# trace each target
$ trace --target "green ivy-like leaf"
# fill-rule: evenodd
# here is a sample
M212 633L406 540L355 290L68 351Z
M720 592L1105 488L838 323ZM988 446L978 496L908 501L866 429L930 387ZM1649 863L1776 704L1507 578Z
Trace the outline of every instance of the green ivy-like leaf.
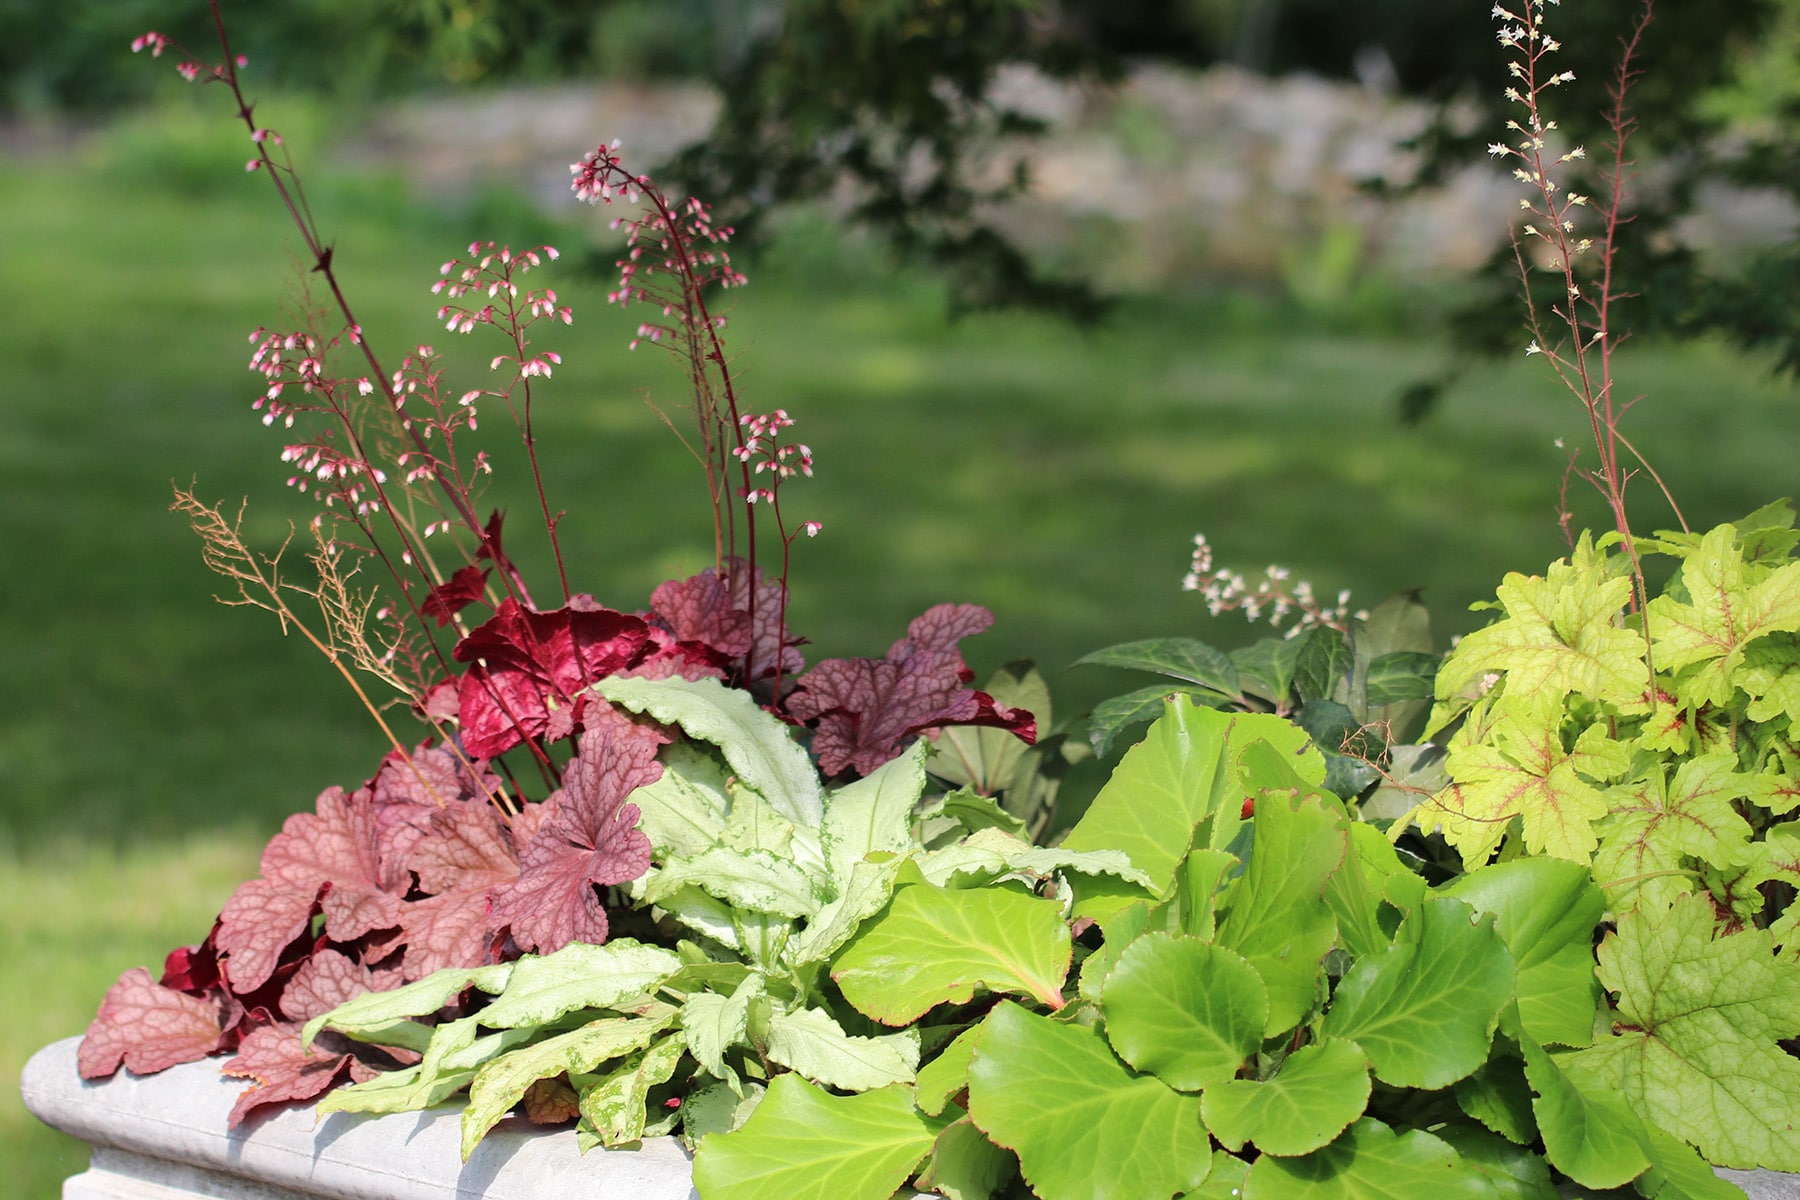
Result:
M1116 1052L1136 1069L1152 1073L1181 1091L1198 1091L1212 1083L1230 1078L1261 1043L1268 1010L1268 991L1254 967L1233 951L1190 937L1150 933L1128 944L1105 979L1102 1001L1107 1036Z
M1398 1087L1442 1088L1474 1072L1487 1059L1499 1013L1513 998L1516 973L1513 959L1488 916L1479 917L1461 900L1428 897L1402 924L1389 951L1358 960L1339 985L1321 1026L1324 1035L1355 1040L1366 1053L1378 1079Z
M1658 1126L1695 1144L1709 1161L1729 1167L1800 1171L1800 1062L1775 1043L1800 1034L1800 964L1777 958L1769 931L1752 929L1715 938L1712 907L1705 895L1679 899L1666 914L1652 915L1641 909L1624 914L1599 949L1601 982L1617 993L1617 1024L1627 1030L1567 1059L1597 1074Z
M1584 1046L1591 1042L1600 993L1593 950L1594 930L1606 907L1606 899L1586 868L1562 860L1528 858L1483 867L1438 889L1438 894L1463 900L1480 913L1494 913L1496 929L1516 962L1519 1017L1526 1034L1541 1044Z
M1199 1116L1200 1099L1178 1093L1153 1076L1137 1075L1115 1057L1098 1031L1033 1015L1013 1003L1002 1003L989 1016L970 1068L969 1109L975 1123L997 1143L1018 1155L1023 1176L1042 1200L1077 1200L1113 1196L1163 1200L1201 1185L1211 1166L1211 1144Z
M1248 1173L1243 1193L1254 1200L1416 1200L1427 1195L1435 1200L1492 1200L1492 1185L1478 1170L1463 1160L1448 1143L1420 1129L1397 1135L1384 1123L1365 1116L1329 1146L1302 1157L1261 1156Z
M1027 995L1053 1008L1061 1006L1061 989L1071 963L1072 943L1058 903L1002 887L950 891L921 881L898 887L885 912L865 923L836 959L831 972L846 1000L865 1015L890 1026L911 1023L938 1004L971 1000L977 988Z
M1228 1149L1236 1151L1249 1141L1265 1154L1292 1156L1311 1153L1332 1142L1363 1114L1372 1091L1367 1057L1355 1043L1334 1039L1302 1047L1286 1058L1274 1075L1265 1080L1227 1079L1208 1086L1203 1097L1203 1119L1214 1136Z
M595 684L593 689L609 701L635 712L646 713L667 724L677 724L691 737L717 745L737 776L798 827L818 828L823 816L823 798L817 772L806 752L790 735L784 723L761 708L749 691L726 687L715 679L686 680L678 677L660 680L612 676Z
M1296 788L1262 790L1253 818L1254 835L1243 873L1222 898L1217 941L1245 957L1268 985L1269 1004L1266 1032L1270 1037L1298 1025L1316 1002L1319 965L1336 938L1336 920L1324 896L1330 877L1342 864L1349 844L1345 817L1325 806L1317 796L1295 797ZM1299 782L1272 754L1255 758L1261 765L1256 781Z
M1143 687L1099 702L1089 713L1087 729L1088 740L1096 756L1104 758L1123 731L1137 724L1154 722L1163 714L1168 703L1180 696L1198 707L1226 708L1231 702L1214 692L1202 690L1164 685Z
M925 1157L949 1120L924 1117L912 1104L908 1089L896 1085L845 1097L831 1096L794 1074L777 1075L755 1112L735 1131L708 1135L694 1155L694 1186L703 1200L793 1200L797 1196L828 1196L836 1200L889 1200Z

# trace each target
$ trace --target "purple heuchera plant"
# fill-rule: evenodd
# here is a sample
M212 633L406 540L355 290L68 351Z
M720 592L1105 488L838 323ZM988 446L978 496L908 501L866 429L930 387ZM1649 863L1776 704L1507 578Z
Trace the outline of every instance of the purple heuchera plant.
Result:
M993 725L1033 740L1035 719L974 690L958 644L993 623L979 605L940 604L917 618L883 658L828 658L809 668L786 621L790 548L821 525L783 517L783 483L813 473L811 447L784 439L794 421L785 411L742 413L708 289L743 285L703 202L670 203L648 178L624 171L612 143L572 167L576 195L593 203L641 203L642 215L614 222L627 231L615 304L652 306L635 338L671 353L690 378L695 455L703 469L715 523L715 565L656 588L645 611L621 612L571 588L539 467L531 420L536 388L563 360L532 343L532 327L573 323L552 289L525 289L522 277L559 257L550 246L521 251L479 241L440 268L438 317L451 333L496 330L507 344L491 361L501 385L452 394L430 346L417 346L396 371L385 370L339 287L330 248L312 224L282 139L254 121L215 5L222 60L213 67L183 53L181 75L228 89L257 151L247 166L266 174L294 218L340 322L335 329L256 330L251 366L264 380L253 408L284 436L290 484L322 503L312 524L316 586L289 584L274 558L249 550L223 512L178 489L177 504L202 536L206 561L236 586L235 602L268 609L311 641L358 692L393 746L375 774L356 790L329 788L267 844L257 877L239 886L203 942L169 954L160 977L133 968L108 991L79 1051L86 1079L231 1053L223 1072L253 1081L231 1114L233 1126L262 1106L312 1099L342 1081L403 1065L404 1050L377 1050L326 1033L308 1050L298 1036L305 1021L367 991L392 988L447 967L470 967L610 936L605 889L632 882L653 864L631 793L662 776L659 752L676 734L604 703L591 687L609 676L712 678L745 691L797 729L828 778L869 774L917 738L955 724ZM478 518L478 484L490 470L485 452L465 453L481 404L497 399L513 416L523 437L558 578L560 603L540 607L503 543L501 514ZM416 744L397 735L359 680L371 676L398 690L433 733ZM352 586L363 569L388 579L390 601ZM287 605L295 591L318 603L323 632ZM177 44L153 32L133 44L158 56ZM554 1102L526 1106L549 1120L566 1116ZM771 546L779 549L780 573L764 573ZM339 373L341 356L359 361L360 374ZM427 540L458 546L426 554Z

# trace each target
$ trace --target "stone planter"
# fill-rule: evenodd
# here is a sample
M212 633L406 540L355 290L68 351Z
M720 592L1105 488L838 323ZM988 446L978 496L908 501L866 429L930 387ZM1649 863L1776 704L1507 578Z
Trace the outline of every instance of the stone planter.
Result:
M39 1050L24 1069L20 1088L27 1107L44 1122L93 1145L92 1166L64 1183L63 1200L495 1200L687 1200L694 1196L688 1155L674 1138L647 1139L639 1150L578 1152L573 1130L547 1132L510 1118L492 1131L465 1165L460 1158L460 1108L375 1118L341 1113L318 1120L309 1108L287 1109L227 1132L227 1116L245 1081L221 1077L217 1059L191 1063L145 1078L122 1071L109 1080L92 1084L77 1077L75 1037Z
M318 1121L309 1108L286 1109L228 1132L225 1121L243 1082L220 1076L216 1059L188 1064L145 1078L122 1071L103 1083L82 1082L75 1067L79 1038L70 1038L41 1049L25 1067L20 1087L27 1107L44 1122L93 1146L91 1168L64 1183L63 1200L631 1200L687 1200L695 1196L687 1152L672 1138L649 1139L637 1150L578 1152L573 1131L542 1131L510 1117L489 1133L467 1164L460 1161L460 1109L448 1107L424 1113L376 1117L337 1113ZM1800 1200L1800 1175L1717 1169L1753 1200Z

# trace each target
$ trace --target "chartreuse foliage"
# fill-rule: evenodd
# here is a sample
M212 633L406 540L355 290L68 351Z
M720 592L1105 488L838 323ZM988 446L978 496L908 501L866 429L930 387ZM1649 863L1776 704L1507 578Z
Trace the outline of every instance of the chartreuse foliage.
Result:
M1580 1170L1557 1163L1581 1181L1628 1178L1645 1160L1672 1177L1659 1149L1672 1134L1720 1165L1800 1170L1800 1064L1781 1044L1800 1035L1800 938L1796 938L1800 787L1800 568L1793 510L1781 502L1705 533L1665 533L1635 543L1639 554L1671 556L1678 566L1664 590L1636 610L1627 554L1615 536L1581 542L1541 577L1509 575L1498 591L1496 621L1462 641L1439 672L1430 731L1448 730L1447 785L1408 815L1420 828L1439 830L1468 868L1524 851L1591 867L1617 923L1599 948L1599 980L1610 994L1609 1034L1589 1048L1546 1058L1527 1047L1527 1078L1544 1103L1558 1106L1551 1139L1579 1138ZM1569 1044L1573 1026L1553 1028L1540 996L1586 973L1572 954L1558 964L1539 954L1520 964L1518 1011L1527 1039ZM1516 935L1589 923L1591 913L1535 898L1529 908L1497 913ZM1480 870L1448 890L1474 902Z

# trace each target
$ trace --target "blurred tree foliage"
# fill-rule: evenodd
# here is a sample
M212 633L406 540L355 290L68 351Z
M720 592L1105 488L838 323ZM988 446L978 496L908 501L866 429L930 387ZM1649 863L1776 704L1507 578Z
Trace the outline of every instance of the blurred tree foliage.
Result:
M360 98L427 86L602 75L707 77L725 97L714 136L663 168L661 177L709 197L747 239L778 202L849 196L854 220L882 234L902 254L938 265L958 307L1029 306L1093 318L1103 305L1082 280L1046 278L1004 232L1003 202L1030 185L1022 162L993 162L997 137L1047 132L997 88L1007 67L1026 66L1057 79L1114 80L1134 61L1238 65L1273 73L1299 70L1386 85L1439 104L1442 117L1421 140L1426 168L1420 185L1477 158L1507 120L1504 70L1486 0L998 0L291 0L269 5L225 2L235 41L274 80ZM1786 245L1734 264L1703 263L1678 232L1707 184L1727 183L1800 197L1800 155L1793 138L1800 94L1800 0L1662 0L1639 51L1644 72L1631 91L1636 171L1631 221L1618 259L1626 290L1641 294L1622 314L1629 330L1690 335L1721 331L1747 347L1775 349L1783 370L1800 372L1800 252ZM211 36L205 4L167 0L0 0L0 74L10 108L109 108L139 97L151 73L120 69L127 41L152 26L202 48ZM1596 150L1608 140L1604 115L1619 45L1643 0L1583 0L1554 11L1559 64L1577 77L1556 99L1564 131ZM1516 348L1520 336L1510 249L1483 275L1484 294L1452 318L1465 349L1493 353ZM1429 408L1438 384L1421 385L1406 401L1413 416Z

